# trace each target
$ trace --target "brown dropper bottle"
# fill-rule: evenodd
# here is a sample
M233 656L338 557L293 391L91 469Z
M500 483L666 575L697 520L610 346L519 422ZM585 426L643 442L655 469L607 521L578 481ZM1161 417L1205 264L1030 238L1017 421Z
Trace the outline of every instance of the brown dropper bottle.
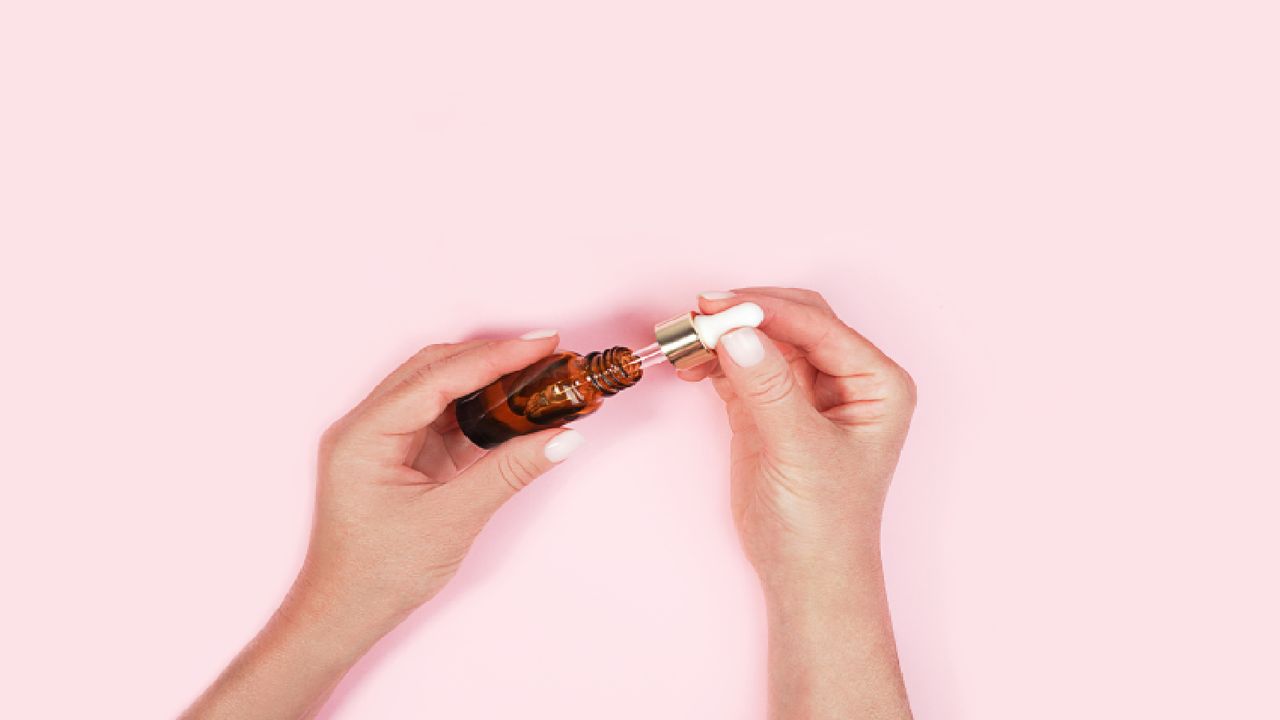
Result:
M607 398L639 382L646 367L667 361L678 369L690 368L715 358L713 349L723 333L733 328L758 325L764 317L760 308L752 303L744 303L714 315L683 314L658 324L654 327L656 342L636 352L624 346L585 354L564 351L547 356L527 367L504 376L487 386L458 400L454 408L459 427L472 442L483 448L492 448L514 437L558 426L595 412Z

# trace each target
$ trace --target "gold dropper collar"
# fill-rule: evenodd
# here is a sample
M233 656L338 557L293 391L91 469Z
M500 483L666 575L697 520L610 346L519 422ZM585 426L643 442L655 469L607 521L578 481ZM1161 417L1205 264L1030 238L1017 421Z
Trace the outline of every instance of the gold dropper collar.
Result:
M663 353L676 369L687 369L716 358L714 352L703 343L698 334L693 321L695 314L690 311L656 324L654 328L656 339Z

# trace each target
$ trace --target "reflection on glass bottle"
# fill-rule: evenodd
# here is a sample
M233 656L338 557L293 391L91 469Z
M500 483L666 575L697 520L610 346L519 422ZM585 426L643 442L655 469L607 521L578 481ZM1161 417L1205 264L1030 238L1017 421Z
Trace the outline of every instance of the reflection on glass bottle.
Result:
M572 352L561 352L546 357L523 369L508 374L482 389L456 401L456 415L460 429L477 445L483 448L492 448L513 437L561 425L596 411L607 397L635 384L643 375L641 363L628 347L615 347L583 356Z

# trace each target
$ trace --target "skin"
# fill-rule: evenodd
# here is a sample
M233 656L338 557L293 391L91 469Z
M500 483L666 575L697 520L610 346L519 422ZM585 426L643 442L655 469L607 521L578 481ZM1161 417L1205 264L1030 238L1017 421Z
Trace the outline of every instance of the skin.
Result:
M718 312L742 301L756 302L766 313L759 331L748 328L733 331L721 339L718 366L702 366L681 374L686 380L710 379L725 405L731 427L731 498L733 513L744 551L759 575L765 595L769 621L769 717L774 718L907 718L911 716L898 662L884 587L879 541L884 502L915 406L915 385L908 373L837 318L821 295L804 289L744 288L723 299L699 298L702 313ZM748 368L735 361L737 346L753 344L733 335L752 336L761 345L762 357Z
M769 613L770 718L910 718L896 655L880 564L879 532L883 503L915 404L915 387L907 373L837 318L819 295L805 290L746 287L728 297L700 298L702 312L717 312L742 301L756 302L766 313L760 330L739 329L721 339L718 364L681 373L689 381L709 380L724 401L733 432L731 477L733 512L745 553L759 574ZM344 674L369 648L450 581L481 528L503 503L579 445L581 435L561 428L514 439L489 452L474 447L453 423L452 401L553 351L559 338L554 336L429 346L402 365L324 434L320 448L315 517L307 557L295 583L272 619L185 714L185 718L313 718Z
M328 429L320 443L315 514L307 558L292 588L269 623L183 716L189 718L300 718L313 717L346 671L378 640L422 604L436 595L454 574L477 534L498 507L552 465L543 449L560 437L580 437L572 430L551 430L515 439L488 453L474 446L459 432L450 402L554 351L557 337L533 338L428 346L388 376L358 406Z

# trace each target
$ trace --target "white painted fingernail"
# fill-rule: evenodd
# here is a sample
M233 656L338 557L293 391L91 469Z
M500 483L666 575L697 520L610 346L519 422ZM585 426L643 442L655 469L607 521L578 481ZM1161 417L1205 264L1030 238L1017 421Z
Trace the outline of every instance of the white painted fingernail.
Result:
M700 293L700 297L703 299L712 301L730 299L736 296L733 292L723 291L710 291L706 292Z
M533 340L546 338L554 336L558 334L558 331L554 329L540 329L527 332L520 336L519 339L524 340Z
M729 332L720 338L719 344L722 349L726 351L735 364L744 368L749 368L759 363L764 357L764 347L755 330L749 327L745 327Z
M558 463L562 461L585 443L585 437L575 430L570 429L559 433L544 446L544 453L546 458L553 463Z

